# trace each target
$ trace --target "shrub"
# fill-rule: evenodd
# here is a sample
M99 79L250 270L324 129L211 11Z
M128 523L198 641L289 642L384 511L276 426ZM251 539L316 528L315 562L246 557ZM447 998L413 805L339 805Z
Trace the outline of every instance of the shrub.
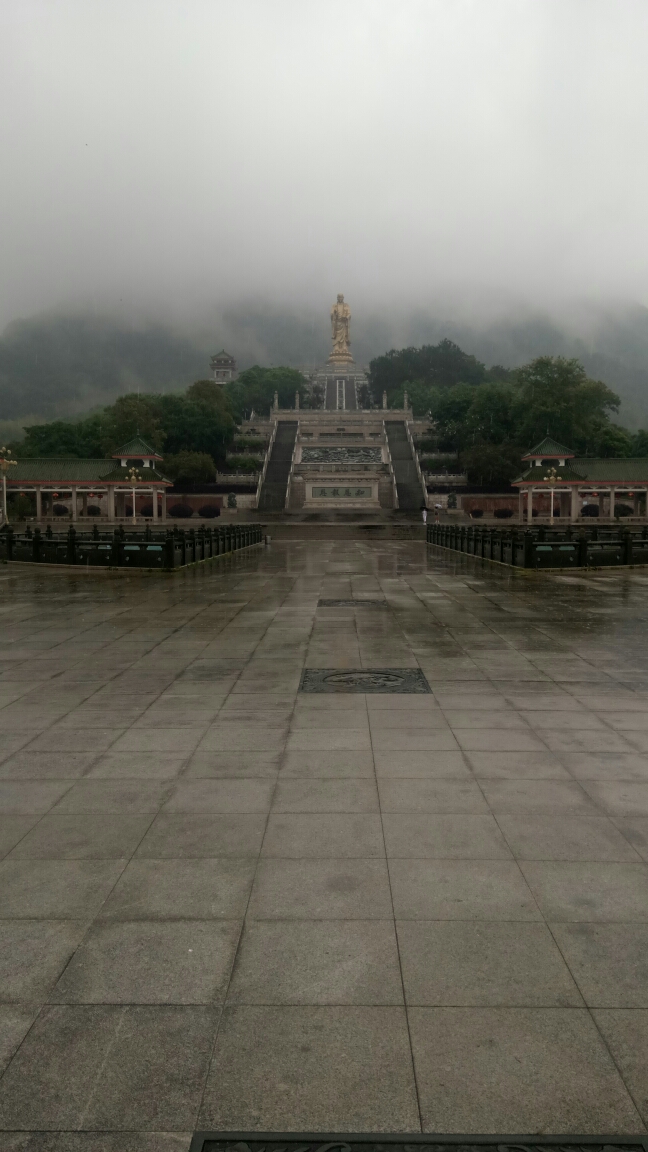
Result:
M629 516L634 515L634 508L631 506L624 503L615 504L615 515L620 517L625 516Z
M216 478L216 470L213 459L208 453L184 451L176 454L164 456L164 473L179 484L199 484L213 482Z
M205 518L214 518L220 516L220 507L211 504L201 506L198 511L200 517Z
M140 511L140 515L146 518L153 516L153 503L148 503L141 506Z
M58 503L54 503L52 511L54 516L65 516L69 515L69 511L66 506Z
M251 437L235 437L232 443L232 452L236 454L240 452L261 452L265 450L265 440Z
M169 515L173 518L189 518L193 516L193 510L189 505L179 503L172 506L169 510Z
M482 518L484 514L483 509L479 508L475 508L470 510L470 514L471 518Z
M497 518L511 518L514 514L513 509L509 508L498 508L494 510L493 516Z
M33 515L33 508L32 501L29 495L25 493L8 495L8 511L13 519L20 521L25 519ZM63 511L67 514L67 508Z
M599 504L588 504L582 507L581 512L581 516L596 517L599 515Z
M227 457L225 465L225 470L229 471L248 472L253 472L260 471L263 466L263 460L255 456L250 455L240 456L232 456Z
M87 515L94 516L101 515L101 510L99 506L95 505L88 505L87 510Z
M232 492L227 495L227 507L234 510L237 506L237 498L235 493Z

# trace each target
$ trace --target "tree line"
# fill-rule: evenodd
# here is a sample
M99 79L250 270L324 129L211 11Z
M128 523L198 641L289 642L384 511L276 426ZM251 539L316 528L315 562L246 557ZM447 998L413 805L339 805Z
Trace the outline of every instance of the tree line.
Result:
M458 467L467 470L470 482L484 486L502 485L519 474L521 454L548 434L582 456L648 456L648 432L633 434L611 419L619 410L620 398L603 383L589 378L578 360L545 356L513 371L498 365L488 368L448 339L437 344L391 351L370 361L368 394L362 401L381 408L384 391L390 407L402 407L405 389L417 419L428 419L430 432L421 445L422 452L458 454ZM200 481L211 480L231 452L241 452L243 442L234 440L237 426L254 413L267 417L277 392L280 408L293 408L297 391L301 407L320 407L324 398L310 390L300 371L287 367L266 368L257 365L241 373L237 380L221 386L210 380L198 380L181 393L132 393L119 397L114 403L79 420L50 422L27 427L24 440L11 446L18 457L109 457L121 445L138 434L164 457L164 472L173 478ZM257 467L251 456L245 463Z
M500 486L519 475L521 454L549 434L579 455L593 457L648 456L648 431L633 434L611 419L620 407L620 398L601 381L589 379L582 365L575 359L543 356L513 371L498 365L488 368L447 339L436 345L394 350L371 361L369 377L373 401L379 405L386 390L389 407L400 407L406 390L416 418L430 420L430 435L420 446L423 451L458 454L459 468L467 470L469 482L483 486Z
M294 407L295 392L299 391L302 402L307 403L306 383L301 373L291 368L265 368L256 366L240 374L237 380L221 386L212 380L198 380L183 393L132 393L119 397L115 403L74 422L60 420L26 427L24 439L11 445L18 458L51 457L105 458L110 456L118 447L139 435L164 458L164 471L172 479L189 482L206 482L215 479L216 469L225 466L229 450L240 452L244 444L234 439L237 426L254 411L267 416L277 391L281 407ZM259 468L259 459L252 456L236 455L237 466ZM264 447L257 441L251 441L249 447L258 451Z

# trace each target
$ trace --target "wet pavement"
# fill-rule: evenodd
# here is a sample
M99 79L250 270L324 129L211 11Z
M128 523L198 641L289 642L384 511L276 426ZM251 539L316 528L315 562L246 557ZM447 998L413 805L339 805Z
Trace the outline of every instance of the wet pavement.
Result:
M648 572L529 576L417 543L303 542L252 550L173 576L125 577L0 568L0 1028L2 1147L25 1152L185 1152L193 1129L639 1134L648 1120ZM430 694L298 692L303 669L421 669ZM320 599L361 602L317 607Z

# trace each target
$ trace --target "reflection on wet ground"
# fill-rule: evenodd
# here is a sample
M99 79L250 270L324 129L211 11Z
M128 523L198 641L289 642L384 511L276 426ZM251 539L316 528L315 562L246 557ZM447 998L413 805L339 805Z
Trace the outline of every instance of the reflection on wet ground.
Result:
M637 572L531 576L416 543L302 542L239 554L175 576L125 577L0 568L0 1059L0 1125L8 1148L131 1150L137 1148L185 1150L193 1128L229 1130L639 1133L648 1122L648 574ZM303 669L421 669L432 693L301 693ZM25 1143L28 1131L62 1132L45 1144ZM113 1132L106 1145L87 1133Z

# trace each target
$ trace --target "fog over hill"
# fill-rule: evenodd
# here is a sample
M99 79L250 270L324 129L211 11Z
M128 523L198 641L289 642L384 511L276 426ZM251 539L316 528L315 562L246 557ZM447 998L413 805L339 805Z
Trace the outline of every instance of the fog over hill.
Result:
M329 351L327 316L313 310L280 309L263 301L234 305L191 329L161 322L130 323L110 315L43 315L10 324L0 340L0 421L15 421L14 435L21 423L72 417L112 402L118 395L138 390L163 392L184 389L188 384L209 374L209 356L223 345L235 356L241 369L254 363L306 367L322 363ZM353 311L352 344L355 357L362 364L391 348L434 343L447 336L489 366L496 363L512 368L544 353L580 358L591 377L602 379L623 398L619 421L631 430L648 426L648 309L635 304L605 308L596 306L573 308L560 319L534 311L480 321L466 318L447 319L424 310L389 313Z

